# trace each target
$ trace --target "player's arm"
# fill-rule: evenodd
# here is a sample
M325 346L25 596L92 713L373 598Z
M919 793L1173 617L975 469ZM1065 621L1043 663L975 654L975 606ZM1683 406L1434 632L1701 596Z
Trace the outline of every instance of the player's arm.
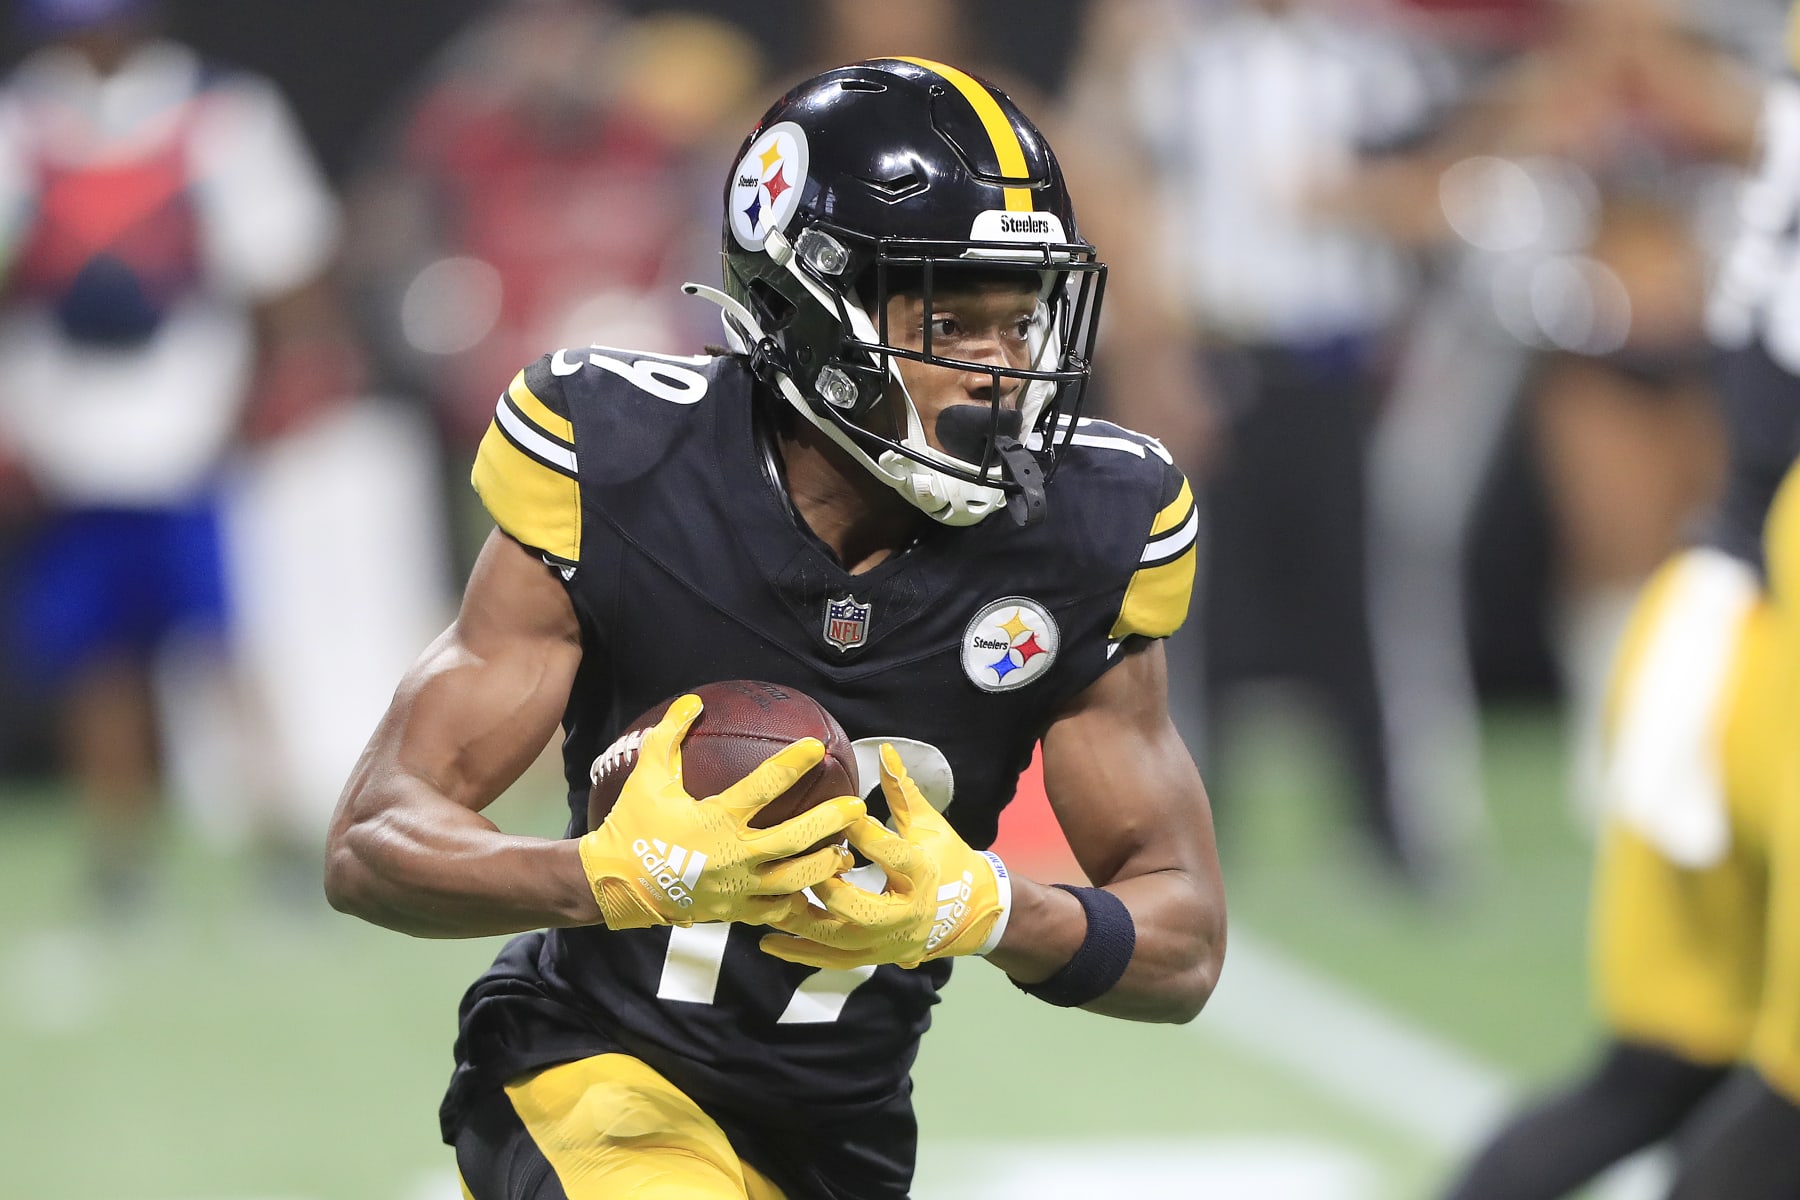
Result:
M1132 928L1133 944L1122 975L1109 990L1081 1007L1111 1016L1144 1021L1186 1021L1197 1015L1218 981L1226 940L1225 898L1207 797L1195 764L1169 717L1164 644L1157 640L1130 654L1086 689L1046 732L1042 742L1045 788L1066 837L1088 879L1122 902ZM1087 910L1074 893L1013 876L1010 913L1003 937L987 957L1021 984L1037 984L1069 966L1090 931Z
M418 937L472 937L599 922L601 913L578 856L577 842L507 835L480 813L540 754L559 724L582 653L578 620L568 595L537 555L495 531L476 562L457 618L409 670L351 777L331 822L327 845L326 894L334 908Z
M694 798L682 788L679 743L702 709L696 696L679 697L645 739L638 761L608 819L578 840L508 836L480 814L543 750L565 707L582 653L578 620L567 595L532 552L496 531L480 556L456 623L430 647L405 678L341 798L329 835L325 892L335 908L416 936L469 937L602 922L613 930L710 921L764 921L788 911L802 891L842 870L849 857L836 843L806 852L864 814L859 798L841 797L765 830L749 826L759 810L822 760L824 745L808 737L778 751L744 779L714 796ZM655 839L689 847L705 869L678 889L659 877L659 861L638 847Z
M765 830L749 826L759 809L817 764L825 752L817 738L792 743L717 796L691 797L681 784L680 742L702 707L696 696L679 697L646 736L637 763L607 819L577 840L507 836L480 814L545 747L567 705L582 655L581 625L568 592L544 564L580 570L582 506L575 431L558 372L559 351L521 370L500 398L472 470L471 481L497 525L472 574L457 620L408 673L345 790L329 832L325 891L336 908L418 936L469 937L599 922L614 930L713 921L765 921L790 909L803 890L832 876L849 858L835 843L807 853L864 814L860 798L841 797ZM689 868L670 879L663 859L645 849L659 842L687 848Z

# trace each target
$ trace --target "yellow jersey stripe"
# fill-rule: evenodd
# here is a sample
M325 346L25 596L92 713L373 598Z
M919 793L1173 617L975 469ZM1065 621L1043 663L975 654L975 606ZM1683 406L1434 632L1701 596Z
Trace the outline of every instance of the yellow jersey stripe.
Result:
M1771 502L1764 524L1764 546L1770 590L1788 612L1800 611L1800 462L1790 467Z
M545 434L534 424L522 416L508 397L503 396L496 407L495 424L515 446L544 464L573 477L578 474L578 462L573 448Z
M1194 501L1189 483L1184 479L1177 497L1157 514L1150 531L1152 537L1165 533L1177 527L1183 522L1194 505Z
M1800 3L1795 3L1790 9L1786 38L1786 48L1789 68L1800 73Z
M958 90L971 105L981 121L992 143L1002 177L1023 179L1029 176L1022 145L1012 125L988 90L974 78L951 66L917 57L898 56L896 60L912 63L937 73ZM1030 189L1025 187L1004 187L1005 208L1009 211L1033 211Z
M1118 616L1108 635L1112 641L1131 635L1155 638L1167 637L1178 629L1185 619L1190 605L1197 564L1198 547L1191 544L1186 551L1171 561L1138 570L1131 578Z
M532 391L526 382L524 371L520 371L514 378L508 388L508 394L521 414L546 433L572 446L574 442L573 426L570 420L555 413Z
M498 527L517 540L557 560L571 564L578 563L581 539L581 510L579 486L576 479L523 451L495 423L490 425L480 445L471 475L473 486Z

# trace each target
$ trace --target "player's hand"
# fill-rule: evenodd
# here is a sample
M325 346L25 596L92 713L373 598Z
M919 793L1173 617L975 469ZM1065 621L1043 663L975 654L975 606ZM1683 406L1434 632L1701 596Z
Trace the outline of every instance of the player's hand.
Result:
M774 753L749 775L716 796L693 799L682 786L680 742L703 708L699 698L689 693L674 701L661 721L646 732L637 762L606 820L577 843L582 864L608 928L621 929L727 921L764 923L804 902L792 895L829 879L850 864L849 852L837 844L806 852L817 843L836 836L866 812L859 797L838 797L766 830L748 825L759 810L824 759L824 746L815 738L804 738Z
M891 744L881 747L881 780L896 832L865 815L847 828L848 841L887 873L884 891L873 893L842 878L830 878L812 888L820 903L767 921L777 932L762 937L761 949L777 958L813 966L839 968L895 963L910 968L930 959L990 951L1003 933L1011 885L998 857L971 849L919 792Z

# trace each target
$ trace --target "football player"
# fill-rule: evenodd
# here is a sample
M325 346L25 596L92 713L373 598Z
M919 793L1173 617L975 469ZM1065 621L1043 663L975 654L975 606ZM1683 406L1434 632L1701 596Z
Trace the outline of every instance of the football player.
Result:
M1106 270L1079 232L1056 157L1008 96L949 65L894 57L835 69L797 86L770 109L745 142L724 187L724 288L687 287L722 307L730 352L682 358L595 346L556 350L520 372L501 397L472 476L495 525L453 624L410 671L347 787L330 834L327 892L337 908L419 937L518 933L466 995L442 1126L471 1197L891 1197L907 1194L916 1146L908 1070L954 956L983 956L1038 1000L1138 1021L1189 1021L1213 991L1224 950L1224 902L1207 801L1195 766L1168 718L1163 640L1185 617L1199 521L1189 487L1156 441L1080 415ZM855 739L868 798L842 797L764 831L746 820L822 757L815 740L795 742L720 796L688 797L681 785L678 744L699 703L682 698L650 734L616 805L597 830L585 828L590 764L638 711L708 681L745 676L792 685L819 699ZM1046 886L1010 874L986 848L1039 739L1050 800L1092 887ZM560 722L571 820L566 841L508 836L479 814L534 758ZM870 864L856 869L838 845L808 849L841 832Z
M1683 1154L1672 1196L1687 1200L1742 1200L1800 1195L1800 692L1800 349L1800 324L1789 300L1800 209L1800 80L1791 75L1771 88L1765 108L1763 163L1744 200L1742 222L1713 301L1712 332L1725 349L1719 384L1730 426L1731 468L1725 496L1700 542L1665 565L1644 591L1617 655L1609 724L1602 837L1595 893L1592 969L1609 1042L1587 1073L1513 1118L1480 1152L1451 1193L1454 1200L1539 1200L1568 1194L1609 1165L1680 1130Z

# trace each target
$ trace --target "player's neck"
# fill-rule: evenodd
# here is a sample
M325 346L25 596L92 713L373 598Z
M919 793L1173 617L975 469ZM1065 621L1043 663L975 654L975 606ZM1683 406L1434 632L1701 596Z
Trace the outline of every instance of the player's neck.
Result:
M864 471L837 446L807 422L793 422L793 427L782 431L775 441L783 468L782 481L797 517L829 548L853 575L870 569L910 546L917 538L923 516L897 494Z

